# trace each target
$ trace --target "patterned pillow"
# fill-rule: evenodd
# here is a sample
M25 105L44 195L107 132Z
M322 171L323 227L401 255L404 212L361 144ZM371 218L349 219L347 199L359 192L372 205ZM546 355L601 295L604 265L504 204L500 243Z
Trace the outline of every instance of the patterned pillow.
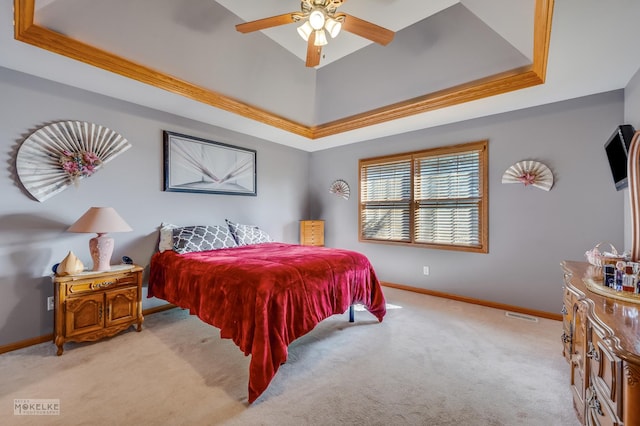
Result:
M266 243L269 242L274 242L270 235L263 231L258 226L238 224L225 219L231 233L236 242L240 246L245 245Z
M236 247L237 245L228 228L223 226L190 226L186 227L173 228L173 248L176 252L181 254L185 253L212 250L231 247Z

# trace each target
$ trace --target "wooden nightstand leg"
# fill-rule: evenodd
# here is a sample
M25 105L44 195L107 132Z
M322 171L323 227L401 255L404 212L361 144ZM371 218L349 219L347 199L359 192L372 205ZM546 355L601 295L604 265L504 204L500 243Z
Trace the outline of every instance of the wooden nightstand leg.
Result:
M141 314L137 322L137 330L135 331L140 332L142 329L142 324L144 319Z
M59 336L55 339L55 343L58 348L57 352L57 356L61 356L63 352L64 337Z

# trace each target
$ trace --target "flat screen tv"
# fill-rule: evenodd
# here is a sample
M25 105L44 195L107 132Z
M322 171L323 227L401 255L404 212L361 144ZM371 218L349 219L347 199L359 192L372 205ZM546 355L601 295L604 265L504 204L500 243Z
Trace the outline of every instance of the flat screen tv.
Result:
M605 144L605 149L615 186L618 191L628 186L627 165L629 147L635 131L632 125L619 125Z

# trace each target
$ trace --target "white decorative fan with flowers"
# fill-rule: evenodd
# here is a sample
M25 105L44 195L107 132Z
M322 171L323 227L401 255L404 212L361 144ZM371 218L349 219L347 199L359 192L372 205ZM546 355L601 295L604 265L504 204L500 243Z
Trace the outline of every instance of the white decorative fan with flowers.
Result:
M27 137L18 150L16 160L16 168L17 174L23 186L34 198L41 202L57 194L73 184L77 184L79 180L92 175L106 163L131 147L130 143L122 136L116 132L100 125L92 123L77 121L60 121L42 127Z
M537 161L525 160L514 164L505 171L502 177L502 183L520 183L526 186L532 186L547 191L549 191L553 185L553 174L547 166Z

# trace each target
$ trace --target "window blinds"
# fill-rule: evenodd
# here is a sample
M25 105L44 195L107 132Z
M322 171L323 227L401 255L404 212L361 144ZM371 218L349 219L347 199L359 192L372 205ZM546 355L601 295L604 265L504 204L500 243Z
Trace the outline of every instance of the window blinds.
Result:
M373 239L411 242L410 228L412 180L411 167L411 158L407 157L403 159L368 165L363 165L361 169L361 222L362 236L367 239Z
M479 218L481 197L480 184L480 170L479 151L429 157L415 158L415 176L414 195L416 206L414 214L415 220L415 242L422 243L451 244L458 245L480 245Z
M486 175L486 141L476 143L395 156L360 161L360 236L362 240L398 242L424 245L460 247L486 252L486 212L484 186Z

